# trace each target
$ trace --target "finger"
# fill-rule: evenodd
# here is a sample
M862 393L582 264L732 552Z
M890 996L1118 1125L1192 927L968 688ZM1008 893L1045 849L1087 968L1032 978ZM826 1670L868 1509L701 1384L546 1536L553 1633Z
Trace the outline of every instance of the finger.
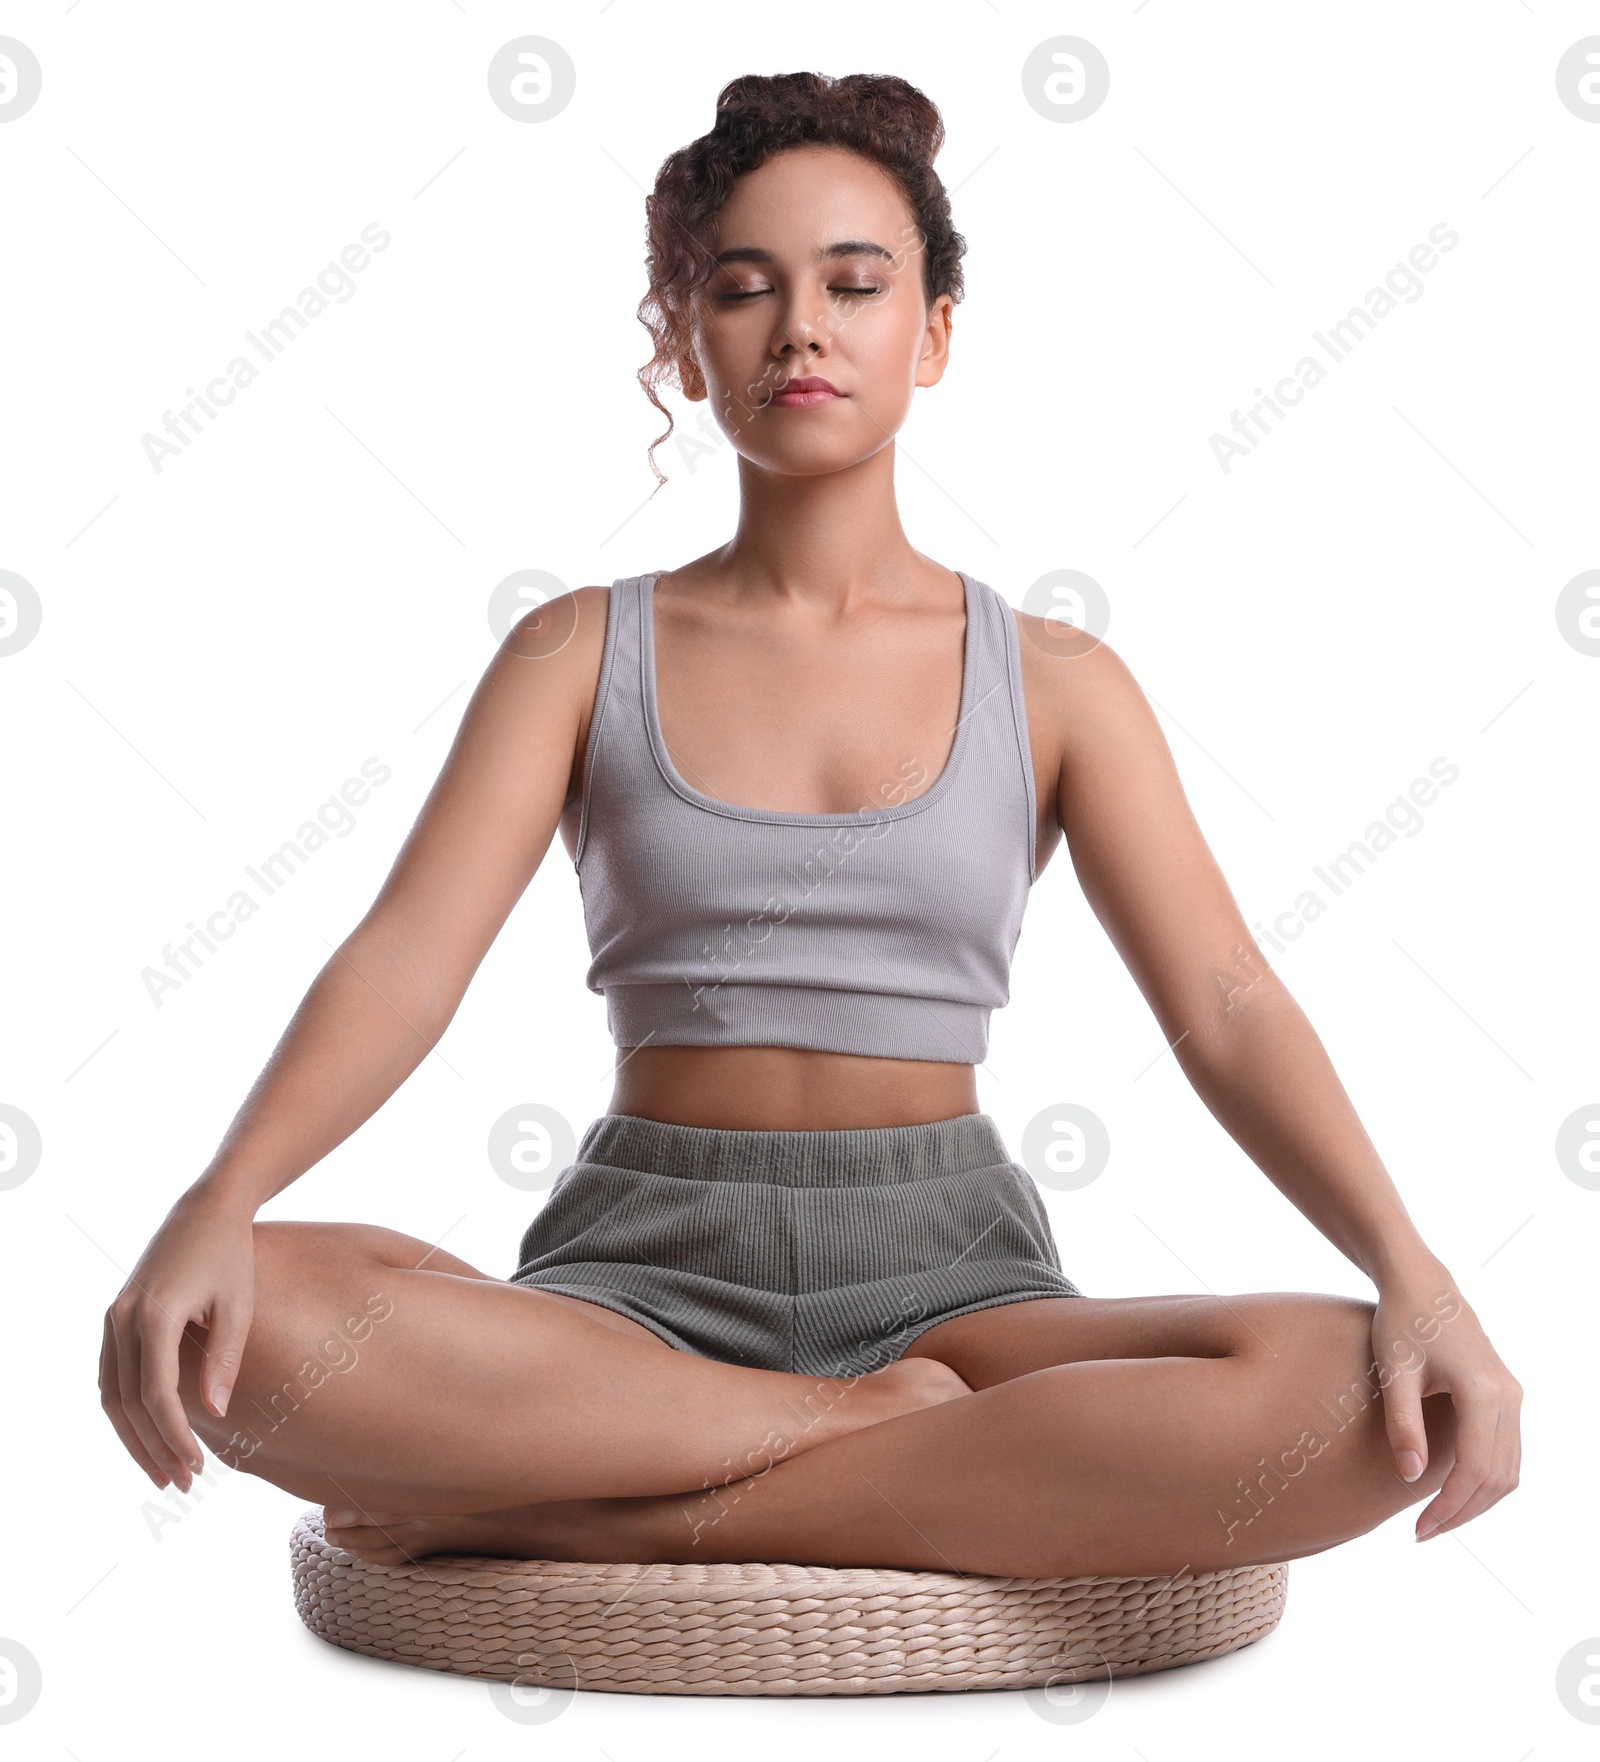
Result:
M226 1416L228 1400L237 1377L252 1318L253 1305L220 1299L216 1302L202 1360L201 1383L202 1398L218 1417Z
M176 1480L186 1487L189 1472L182 1460L165 1443L145 1409L141 1393L141 1330L138 1312L132 1311L115 1322L117 1349L117 1382L121 1406L125 1417L144 1449L169 1480Z
M1459 1511L1421 1539L1430 1539L1459 1530L1497 1502L1509 1488L1509 1479L1491 1469Z
M169 1485L170 1477L163 1472L135 1432L124 1411L117 1377L115 1332L109 1310L105 1318L100 1363L99 1381L102 1408L125 1448L159 1489Z
M1462 1510L1489 1473L1493 1458L1499 1404L1486 1401L1481 1391L1450 1390L1450 1394L1457 1411L1457 1437L1455 1463L1435 1498L1424 1508L1417 1521L1416 1532L1419 1540L1442 1527Z
M1515 1487L1519 1477L1515 1411L1507 1405L1498 1409L1493 1457L1482 1482L1458 1512L1432 1533L1440 1534L1459 1529L1489 1509Z
M1395 1374L1383 1391L1383 1409L1388 1440L1401 1478L1409 1483L1418 1480L1425 1471L1428 1458L1428 1445L1422 1407L1421 1380L1419 1374Z
M143 1336L140 1372L141 1403L166 1446L175 1453L190 1473L199 1472L204 1465L203 1453L191 1429L179 1393L179 1344L183 1330L166 1317L152 1325Z

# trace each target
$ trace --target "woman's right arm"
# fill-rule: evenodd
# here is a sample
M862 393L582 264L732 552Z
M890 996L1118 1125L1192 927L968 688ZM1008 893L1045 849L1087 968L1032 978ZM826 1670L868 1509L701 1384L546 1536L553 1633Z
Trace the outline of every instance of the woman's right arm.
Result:
M406 1079L446 1030L477 967L548 851L566 804L577 788L605 634L608 590L589 586L549 602L514 626L479 682L443 767L370 910L319 972L205 1170L174 1204L106 1315L100 1373L102 1404L127 1449L160 1487L175 1478L185 1488L204 1462L178 1393L179 1341L190 1322L208 1329L201 1376L203 1401L223 1417L249 1330L253 1305L253 1222L256 1211L356 1130Z

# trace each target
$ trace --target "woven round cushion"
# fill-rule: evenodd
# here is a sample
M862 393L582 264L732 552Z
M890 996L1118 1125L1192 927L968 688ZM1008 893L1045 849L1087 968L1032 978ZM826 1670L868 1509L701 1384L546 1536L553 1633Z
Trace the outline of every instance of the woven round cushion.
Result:
M875 1568L752 1563L624 1565L440 1555L402 1566L369 1565L326 1540L320 1507L302 1514L290 1537L296 1610L313 1633L351 1651L428 1668L544 1688L658 1694L811 1695L1037 1688L1153 1671L1234 1651L1268 1634L1278 1622L1286 1599L1287 1566L1262 1564L1166 1577L1019 1578Z

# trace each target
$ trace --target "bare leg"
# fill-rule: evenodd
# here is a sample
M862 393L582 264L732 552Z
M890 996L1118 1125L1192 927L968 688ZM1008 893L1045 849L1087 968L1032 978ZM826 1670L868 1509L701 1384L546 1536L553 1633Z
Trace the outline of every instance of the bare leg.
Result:
M432 1512L466 1512L582 1496L634 1496L720 1484L899 1413L970 1393L957 1375L939 1362L899 1363L856 1379L834 1379L745 1368L675 1350L647 1329L598 1306L508 1284L401 1233L359 1224L257 1223L255 1313L226 1420L219 1420L199 1401L198 1371L205 1329L192 1329L180 1351L180 1392L196 1434L224 1461L314 1500L400 1504Z
M1159 1575L1289 1559L1337 1545L1437 1491L1453 1461L1455 1416L1447 1396L1424 1400L1430 1466L1415 1484L1400 1480L1390 1456L1371 1359L1372 1304L1351 1299L1279 1292L1226 1298L1050 1299L1005 1306L938 1325L913 1344L915 1353L941 1353L978 1392L856 1431L722 1490L691 1495L574 1501L500 1514L499 1546L482 1547L486 1525L467 1537L409 1518L418 1506L374 1509L334 1539L366 1558L390 1562L434 1548L611 1561L793 1561L1036 1576Z

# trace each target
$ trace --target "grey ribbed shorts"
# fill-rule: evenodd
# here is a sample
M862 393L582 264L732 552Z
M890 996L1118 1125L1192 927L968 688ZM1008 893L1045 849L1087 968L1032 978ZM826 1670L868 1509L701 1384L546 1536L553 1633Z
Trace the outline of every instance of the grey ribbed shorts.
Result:
M1021 1300L1084 1295L1064 1273L1046 1212L1032 1177L1010 1158L993 1118L977 1113L919 1125L806 1131L705 1128L613 1113L595 1119L523 1236L513 1283L589 1300L638 1321L679 1350L748 1366L819 1375L862 1375L898 1358L921 1332L953 1316Z

